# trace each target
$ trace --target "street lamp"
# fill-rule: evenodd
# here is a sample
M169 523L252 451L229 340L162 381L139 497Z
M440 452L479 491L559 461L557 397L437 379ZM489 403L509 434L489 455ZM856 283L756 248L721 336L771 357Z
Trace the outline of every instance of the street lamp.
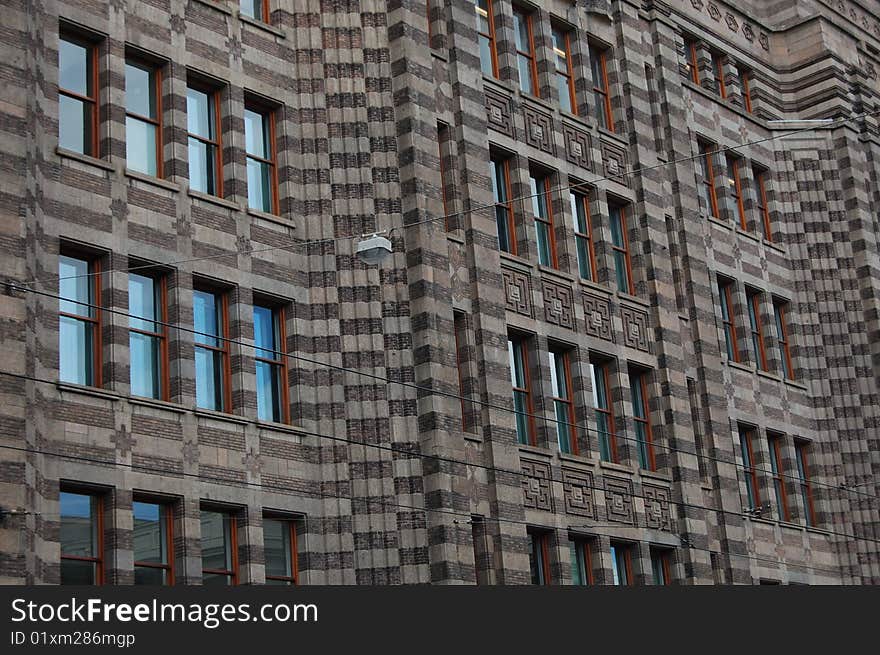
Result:
M390 240L379 233L375 233L369 236L364 235L357 245L356 254L361 261L368 265L379 265L392 251L392 244Z

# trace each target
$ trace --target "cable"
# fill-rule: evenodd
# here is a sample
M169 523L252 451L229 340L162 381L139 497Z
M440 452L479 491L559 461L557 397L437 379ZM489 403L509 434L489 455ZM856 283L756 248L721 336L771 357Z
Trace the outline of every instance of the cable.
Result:
M518 477L531 478L521 470L504 469L484 464L474 463L436 455L417 452L408 449L320 433L297 428L297 432L307 436L372 448L445 463L480 469L496 473L502 473ZM742 518L744 513L735 511L669 499L668 504L684 508L696 509L719 514L729 514ZM824 529L821 530L827 534L851 540L865 541L880 544L880 540ZM0 373L51 385L57 385L56 381L17 374L12 374L0 371ZM76 459L107 465L116 465L119 463L77 456L70 456ZM593 485L583 485L583 487L596 491L608 492L606 488ZM631 491L628 495L634 499L650 500L646 496ZM43 454L69 457L65 454L47 451ZM554 478L551 471L548 482L564 482L562 480ZM163 471L173 475L185 475L179 471ZM15 447L0 445L0 448L23 450ZM516 521L521 524L534 525L523 521ZM341 498L341 496L325 496L331 498ZM186 474L197 478L194 474ZM125 466L133 465L119 464Z
M22 452L117 467L121 467L153 473L166 474L177 477L193 477L202 482L210 482L248 487L254 487L300 497L339 499L353 501L358 499L336 494L326 494L318 492L304 492L274 485L234 480L130 463L124 463L31 448L26 448L0 444L0 448ZM573 532L577 534L582 529L593 535L619 539L619 535L596 532L589 526L573 526L566 528L537 525L524 520L502 518L493 516L488 517L482 516L481 520L529 526L545 530ZM469 518L468 522L473 521L473 514L439 508L421 507L377 499L364 499L367 504L378 504L427 513L432 512ZM672 533L679 539L682 547L714 553L720 553L751 558L754 557L726 551L714 551L697 547L687 543L679 535ZM798 564L794 566L840 575L839 571ZM762 560L788 566L787 563L761 558ZM18 512L17 515L37 515L30 512ZM638 527L620 523L621 528ZM639 540L626 539L631 543Z
M616 179L702 158L708 155L713 156L738 149L821 129L826 130L869 117L880 115L879 110L839 119L823 125L812 125L763 138L671 160L648 166L644 166L621 172L615 175L603 175L587 181L553 187L549 191L518 196L507 200L507 204L519 203L533 198L568 190L587 190L598 182ZM226 253L162 263L138 265L134 267L110 269L104 271L67 276L55 276L28 280L18 283L26 286L39 283L81 278L118 272L126 273L138 270L167 268L186 263L252 254L277 250L284 250L298 246L314 246L357 238L363 235L311 240L297 239L287 244L242 252ZM402 225L404 229L451 219L495 207L496 202Z
M492 409L529 417L558 425L563 425L582 430L586 433L600 434L604 431L584 425L538 415L532 412L521 412L504 406L417 384L398 380L393 380L387 377L321 361L300 355L272 350L275 354L291 359L342 372L354 374L383 382L387 385L394 384L429 394L465 401ZM678 452L715 462L733 466L739 470L755 470L770 476L778 476L798 482L802 481L799 477L785 473L774 473L768 470L745 466L733 461L693 452L652 441L652 447L662 449L668 452ZM120 310L106 308L93 304L79 301L43 291L22 287L9 283L10 287L21 291L64 301L116 315L143 320L142 318ZM270 350L226 337L205 333L177 324L156 320L150 320L153 324L201 336L207 336L223 342L257 350ZM876 495L849 489L841 489L840 485L810 481L817 486L842 491L867 499L880 500ZM625 428L622 432L615 431L615 437L627 442L642 443L642 439L625 435L630 431Z

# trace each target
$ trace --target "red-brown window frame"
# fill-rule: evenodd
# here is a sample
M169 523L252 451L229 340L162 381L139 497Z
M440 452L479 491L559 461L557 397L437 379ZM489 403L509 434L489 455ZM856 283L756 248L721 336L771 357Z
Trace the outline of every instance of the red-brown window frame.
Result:
M617 211L617 218L620 222L619 228L622 239L622 246L619 246L612 241L611 246L612 251L623 253L625 262L627 285L627 293L631 295L635 295L635 286L633 276L630 248L630 242L627 217L626 212L626 206L622 204L610 203L609 210L609 220L614 220L615 210Z
M531 80L532 90L532 95L537 98L541 98L537 66L537 54L534 40L533 23L533 13L522 7L515 5L513 7L513 13L519 15L521 19L525 21L526 25L528 40L528 52L520 50L514 46L516 57L522 56L529 60L529 72ZM522 90L522 83L520 80L520 90ZM517 64L517 72L520 68Z
M220 346L212 346L207 344L197 343L197 347L221 353L223 382L223 413L232 413L232 388L230 338L229 309L229 291L208 286L195 285L193 289L212 294L220 301L221 320L220 325L223 334L215 336Z
M486 0L487 21L489 28L489 33L478 32L478 37L482 36L488 39L493 75L494 78L499 78L499 71L496 36L494 10L494 0ZM479 0L475 0L475 7L479 10Z
M750 88L750 80L751 72L747 69L740 67L739 72L741 81L742 93L744 104L745 112L752 113L752 102Z
M273 367L277 367L279 378L279 390L282 413L281 422L285 424L291 424L289 381L289 372L287 350L286 315L285 307L283 305L263 304L258 302L254 305L271 310L272 318L277 335L278 347L274 352L278 355L278 359L271 359L254 355L254 361L265 363ZM259 348L258 350L264 351L267 349Z
M561 75L566 78L566 85L569 91L570 105L571 109L570 113L574 115L578 115L577 95L575 87L571 48L571 34L572 30L553 25L552 29L563 36L564 40L566 67L566 71L560 71L556 64L558 63L558 59L554 56L554 70L556 75Z
M795 440L794 444L796 452L796 456L800 459L802 472L799 469L799 484L801 488L802 497L805 501L806 518L810 527L817 526L816 517L809 466L809 452L811 443L807 441Z
M790 340L788 334L787 316L786 318L788 302L777 298L773 298L773 305L776 316L777 324L781 329L781 334L777 334L777 339L781 348L788 374L788 380L795 380L795 374L790 349Z
M582 564L585 576L584 586L591 586L595 585L595 578L593 568L592 539L575 538L571 540L575 546L575 554L578 555L578 546L580 546L580 550L582 554Z
M124 62L140 68L152 70L154 77L154 82L156 98L156 120L129 111L126 103L125 116L156 126L156 178L164 179L163 142L163 127L164 129L162 98L163 66L135 54L127 54Z
M168 340L169 325L168 316L168 299L167 290L168 274L162 273L150 276L159 286L160 318L154 321L160 329L157 333L128 326L128 331L159 339L160 357L160 393L161 399L166 401L170 400L170 362Z
M507 217L509 249L509 254L516 255L518 250L517 244L518 236L516 230L516 225L512 199L512 190L510 176L510 158L497 155L489 158L494 166L497 162L501 164L504 178L506 201L502 202L495 202L496 212L500 206L505 212Z
M671 551L666 548L650 548L652 555L655 554L661 565L664 579L663 586L672 586L671 563ZM654 564L652 556L652 566Z
M685 37L685 44L687 52L691 79L694 84L700 85L700 78L698 64L697 48L699 41L690 37Z
M756 207L760 215L764 233L765 240L772 243L772 229L766 191L765 178L767 174L766 169L753 166L753 175L757 189Z
M555 357L562 357L563 371L566 377L565 386L568 394L568 398L555 397L551 395L551 405L555 408L555 401L563 402L567 407L566 413L568 425L571 453L575 455L579 454L578 441L578 432L575 415L573 387L572 386L571 363L571 355L570 351L560 347L551 346L549 350Z
M549 533L544 531L535 531L529 530L528 533L532 540L537 540L537 544L541 552L541 566L544 579L544 586L552 586L551 569L550 562Z
M539 185L543 186L543 190L537 192L541 195L535 198L535 202L540 202L542 194L547 214L546 219L539 217L536 212L533 220L544 224L547 230L550 250L550 266L555 269L559 268L552 198L551 175L540 171L531 172L531 177L536 181L536 190Z
M91 116L91 138L89 142L89 152L83 153L89 156L99 158L99 150L100 106L98 101L99 93L99 45L92 40L77 34L64 26L60 28L59 40L65 40L87 49L89 62L91 69L90 77L94 96L84 96L74 92L63 89L60 84L60 73L58 88L59 94L84 102L90 103L92 107Z
M278 521L284 523L289 531L289 543L291 563L291 576L264 575L266 580L275 580L289 582L294 586L299 585L298 547L297 543L296 518L273 516L265 516L264 519Z
M266 159L246 152L244 156L269 166L270 172L271 196L271 214L278 215L280 205L277 157L277 135L276 131L277 109L250 99L245 99L245 110L260 114L268 122L269 130L269 146L270 158Z
M269 0L259 0L260 8L260 17L254 17L253 20L257 20L265 23L269 23L270 14L269 13ZM241 11L241 4L240 0L239 1L239 11ZM245 16L247 18L251 17Z
M537 433L535 423L534 405L532 393L532 386L529 357L528 337L517 333L512 333L508 335L508 340L514 343L514 349L519 343L519 350L522 356L522 365L525 387L518 387L512 386L512 391L523 393L526 399L526 415L528 430L528 445L537 446Z
M591 58L595 56L599 57L599 65L601 76L600 80L593 79L593 87L594 95L599 94L602 98L602 108L605 118L605 129L614 134L615 130L611 100L610 85L607 72L607 56L609 48L594 42L589 43L589 52Z
M235 586L239 584L240 564L238 554L237 520L234 511L228 509L211 507L204 507L203 510L219 513L223 516L223 520L229 522L230 548L232 569L211 569L201 568L202 576L206 573L216 575L222 575L227 577L231 582L231 586Z
M62 255L88 262L91 290L93 296L90 309L94 309L95 317L83 316L62 311L58 312L59 316L91 323L93 325L92 332L92 363L93 369L92 386L100 389L103 385L103 377L102 373L103 361L102 345L103 341L102 334L103 330L101 280L101 260L99 256L85 253L74 248L62 247L60 253ZM69 301L79 305L84 304L74 301Z
M192 138L215 148L214 163L216 186L214 196L224 198L223 183L223 154L222 131L221 100L220 90L207 84L203 84L199 82L189 81L188 86L209 96L209 102L213 103L216 140L212 141L187 131L187 139Z
M754 508L749 509L761 508L761 496L758 473L756 467L753 440L756 434L756 428L749 426L741 425L738 430L741 443L741 447L745 446L745 451L748 455L748 461L743 460L743 468L744 476L748 476L751 485L754 504Z
M431 15L432 11L432 7L431 0L426 0L425 5L426 5L427 33L429 47L433 49L432 40L432 17Z
M727 99L727 94L726 83L724 79L724 64L727 56L716 51L712 51L711 55L713 62L713 66L718 84L718 92L721 99Z
M168 559L168 564L161 564L146 562L134 561L133 566L147 568L160 569L167 572L166 580L164 586L171 586L175 585L174 526L173 505L169 502L163 502L147 497L143 498L135 496L134 502L140 502L161 505L165 511L165 525L161 527L165 531Z
M625 570L627 578L626 586L634 586L635 582L633 578L632 569L632 552L633 544L626 542L612 541L611 545L615 548L615 552L620 551L623 557ZM616 561L611 564L615 567L618 565Z
M729 333L731 344L731 348L733 352L733 361L739 363L740 359L738 336L736 322L736 315L734 310L733 295L734 282L728 279L719 277L718 281L720 300L723 305L722 309L726 309L727 319L724 318L724 311L722 311L722 322L726 340Z
M702 183L707 189L710 201L710 207L707 208L711 216L716 218L720 218L719 212L717 190L715 184L715 175L713 158L715 154L715 146L708 142L700 141L700 149L703 160L703 178Z
M727 167L730 174L730 179L733 183L731 187L731 196L735 203L737 210L739 219L739 223L742 230L748 230L747 219L743 199L742 187L740 169L742 162L740 158L728 153L726 159Z
M584 210L587 233L580 232L577 215L573 215L573 229L577 243L578 238L586 241L588 248L590 280L595 282L598 278L594 245L593 236L592 222L590 210L590 199L587 194L571 190L570 195L576 199L575 202L581 204Z
M59 491L88 496L96 498L96 531L97 539L96 550L99 556L89 557L85 556L65 555L62 550L59 558L73 561L90 562L95 564L95 586L102 586L105 582L105 555L104 524L104 493L91 489L84 489L73 486L69 487L62 485Z
M758 350L755 354L757 358L756 364L762 371L767 371L769 367L767 357L763 325L761 317L761 303L762 291L747 286L747 301L749 305L749 310L754 319L754 326L750 316L750 329L752 336L752 342L758 346Z
M779 500L781 507L777 508L778 515L780 520L790 521L790 512L788 504L785 478L782 466L783 462L781 444L783 439L782 435L774 434L768 434L768 446L771 457L771 465L775 465L775 470L770 469L773 478L774 488L779 490Z
M595 411L599 412L606 416L608 425L608 444L612 463L619 463L619 454L616 439L616 432L614 410L614 404L611 393L611 379L610 370L611 362L604 360L595 360L591 362L594 368L594 375L598 376L601 373L603 380L608 407L604 408L594 407ZM597 431L597 441L600 436Z
M645 417L637 417L635 411L635 407L633 413L633 421L644 426L645 430L645 445L648 457L649 471L656 471L656 456L653 441L653 437L651 421L651 413L648 395L647 377L650 373L646 370L636 368L629 371L630 381L634 376L640 387L642 404L642 412Z

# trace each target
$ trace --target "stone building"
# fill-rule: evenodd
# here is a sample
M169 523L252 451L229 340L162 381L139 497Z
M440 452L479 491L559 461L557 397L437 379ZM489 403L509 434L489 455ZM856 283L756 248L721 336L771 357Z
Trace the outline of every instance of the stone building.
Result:
M878 382L880 359L880 184L880 4L874 0L654 1L368 0L9 0L3 4L0 123L0 507L0 583L106 582L365 584L549 584L875 583L880 581ZM394 252L374 266L355 254L360 238L384 231Z

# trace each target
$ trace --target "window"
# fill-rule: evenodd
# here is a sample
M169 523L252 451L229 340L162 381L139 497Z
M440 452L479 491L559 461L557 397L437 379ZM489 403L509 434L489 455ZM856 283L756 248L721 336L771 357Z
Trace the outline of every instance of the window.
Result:
M103 500L100 495L83 492L61 491L59 499L60 509L61 575L61 585L101 585L104 581L103 541Z
M576 244L578 267L579 274L582 279L596 281L597 279L591 220L588 195L570 191L570 200Z
M240 13L245 16L252 19L264 22L269 22L269 4L268 0L240 0Z
M265 574L266 584L279 585L296 585L298 581L297 542L295 521L290 519L264 518L263 523L265 563Z
M749 319L752 338L752 345L757 364L760 369L765 371L769 370L767 361L761 317L761 302L762 292L747 287L746 289Z
M101 303L100 274L100 262L96 259L84 259L62 254L59 258L59 294L62 298L59 302L59 377L62 382L101 387L101 316L98 307Z
M698 86L700 83L700 77L698 61L698 50L699 44L697 40L691 37L685 36L685 46L687 61L686 66L692 82Z
M500 251L516 254L516 238L513 208L510 200L512 196L510 181L510 171L509 160L493 155L490 162L490 172L495 209L496 222L498 233L499 247Z
M766 192L766 170L758 167L753 167L753 175L755 186L756 206L761 224L764 232L764 237L767 241L772 242L772 230Z
M516 427L518 443L535 445L535 436L533 410L530 389L530 377L528 369L528 352L525 338L516 336L509 336L508 344L510 368L514 407L516 415Z
M238 580L237 531L234 514L230 512L203 508L201 512L201 538L203 581L203 585L236 585Z
M717 84L717 89L719 96L723 99L727 99L727 92L724 74L724 66L726 62L726 56L716 51L712 51L711 56L713 69Z
M548 354L551 378L552 400L555 414L557 437L560 453L578 454L577 433L571 383L570 358L569 353L558 349L551 348Z
M130 365L130 387L132 395L160 399L168 399L167 301L166 280L164 276L155 278L130 272L128 286Z
M649 373L635 369L631 369L629 375L635 432L637 443L638 459L640 468L652 471L656 470L656 461L652 436L647 380Z
M137 59L127 59L125 69L126 127L126 151L127 167L132 170L156 177L162 177L161 71L156 67Z
M718 277L718 286L725 340L726 352L728 361L738 362L740 361L738 340L736 322L736 318L733 299L734 285L733 281Z
M440 188L445 227L448 232L452 228L448 198L449 186L450 182L446 164L446 156L448 155L449 143L449 126L444 123L437 123L438 148L440 180Z
M611 542L610 552L612 563L612 580L614 585L619 586L629 586L634 584L632 572L631 553L631 546L627 544L623 544L619 542Z
M570 42L571 32L564 30L555 25L552 29L552 37L555 66L556 83L561 110L577 115L577 102L573 72Z
M170 505L136 500L133 504L133 540L135 584L144 585L174 585L173 552L173 519Z
M704 209L713 217L719 218L718 197L715 182L715 177L713 160L714 154L714 146L710 143L700 141L699 146L702 156L700 160L702 168L702 183L701 187L702 193L702 198Z
M253 309L257 400L258 420L286 423L290 422L286 347L285 314L284 309L255 305Z
M220 109L220 94L216 91L188 86L187 93L188 159L190 188L196 191L222 197L222 176Z
M809 466L809 450L810 446L809 442L799 441L795 441L795 448L801 497L803 503L805 515L805 522L808 527L816 526L816 518L811 486Z
M771 469L773 480L775 496L777 508L777 516L780 520L789 521L790 517L785 486L782 473L782 443L783 437L780 435L768 435L768 441Z
M735 207L736 214L738 218L741 229L747 230L748 226L746 216L743 200L740 167L742 162L738 157L728 154L726 157L727 168L729 176L728 182L730 195Z
M535 47L533 35L532 16L519 7L513 7L515 45L517 56L517 62L521 92L539 97L540 93L538 85Z
M599 126L614 133L614 124L610 94L610 89L607 72L607 49L591 43L589 49L592 70L594 105L594 113Z
M551 580L549 554L549 534L545 533L529 532L528 536L530 544L529 553L529 559L531 575L531 584L536 585L551 585Z
M536 231L538 261L540 265L557 268L558 265L551 199L551 184L549 175L531 174L530 179L530 192L532 196L532 205Z
M743 426L739 426L739 434L744 475L746 486L748 510L752 511L758 509L761 505L758 474L755 465L755 460L753 446L753 441L755 432L754 428Z
M278 192L274 113L246 104L244 115L247 170L248 200L249 208L268 213L278 213Z
M597 431L600 455L602 461L617 462L618 460L614 419L610 393L610 362L599 362L591 360L589 364L593 395L593 405L596 411Z
M231 399L228 340L228 299L226 295L205 290L193 290L193 305L195 336L196 401L198 407L227 412L231 410Z
M774 298L773 303L774 310L777 340L783 376L787 379L794 380L794 370L790 351L789 336L787 321L787 310L788 304L786 301Z
M746 112L751 113L753 112L750 86L752 74L750 70L739 64L738 69L744 108Z
M62 32L59 42L59 140L58 145L62 148L94 157L98 157L98 103L97 99L98 79L97 73L98 63L97 46L82 39L66 35Z
M591 545L590 541L581 539L570 541L570 556L572 576L572 585L579 586L590 586L594 584Z
M651 547L650 552L652 566L653 584L665 586L672 584L671 565L671 554L668 549L656 548Z
M475 413L472 401L466 399L470 394L470 384L466 381L469 376L468 369L468 349L469 341L466 314L455 311L454 316L454 330L457 372L462 415L462 429L466 431L473 431L475 424Z
M499 78L498 68L493 6L493 0L476 0L475 4L476 20L476 29L478 34L481 68L484 75Z
M609 204L609 215L612 238L612 248L615 270L615 277L618 291L632 295L635 293L632 275L632 269L629 245L629 238L626 213L626 209L620 205Z

